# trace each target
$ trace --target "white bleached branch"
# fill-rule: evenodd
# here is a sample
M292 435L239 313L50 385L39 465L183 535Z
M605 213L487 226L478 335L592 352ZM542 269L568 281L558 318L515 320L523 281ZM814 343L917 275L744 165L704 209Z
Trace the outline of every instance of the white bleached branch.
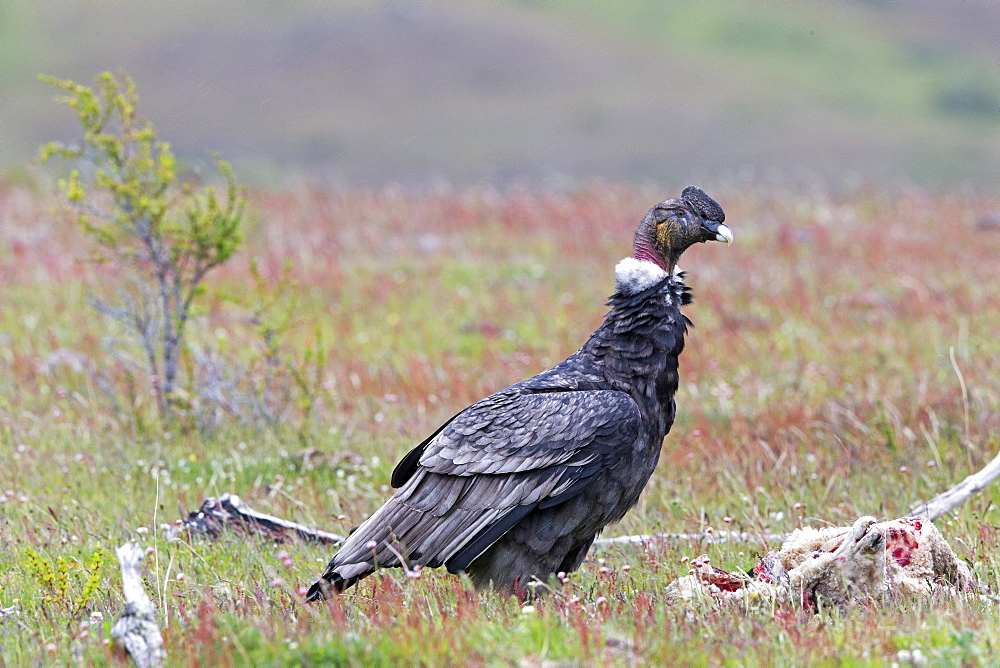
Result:
M121 567L124 595L126 603L124 611L111 629L111 636L122 643L138 667L143 668L150 668L163 665L167 655L165 650L162 636L156 621L155 610L145 590L142 580L140 568L144 550L130 542L119 547L116 552Z
M933 520L956 508L987 486L1000 475L1000 453L981 470L970 475L962 481L948 490L925 502L919 502L910 507L916 512L927 514Z

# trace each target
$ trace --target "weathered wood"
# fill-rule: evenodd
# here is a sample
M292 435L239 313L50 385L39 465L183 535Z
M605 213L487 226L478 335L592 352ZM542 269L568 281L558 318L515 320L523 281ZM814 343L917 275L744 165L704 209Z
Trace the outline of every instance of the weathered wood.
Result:
M121 567L124 595L126 603L124 611L111 629L111 636L120 641L139 668L149 668L162 665L167 656L160 631L156 622L155 610L145 590L142 580L140 568L144 550L132 543L126 543L117 549L116 553Z
M970 475L962 481L928 501L916 503L910 506L914 514L926 515L932 522L961 505L1000 476L1000 453L980 471ZM766 534L747 532L718 531L711 534L705 533L685 533L647 534L598 539L594 545L605 546L618 544L645 543L658 539L675 540L694 542L699 541L710 544L725 542L737 542L780 541L784 538L784 534Z
M228 529L243 533L264 534L284 543L294 536L304 540L336 545L344 541L344 537L255 511L234 494L227 494L206 499L198 510L192 512L182 522L182 528L216 538L222 530ZM1000 453L981 470L929 501L912 504L913 513L926 514L932 521L959 506L1000 476ZM787 534L754 532L714 531L713 532L648 534L632 535L597 539L594 544L603 547L626 544L640 544L660 540L671 540L712 544L728 542L781 542Z
M730 542L740 543L761 542L781 542L787 534L777 533L744 532L728 531L711 531L713 532L689 533L672 533L632 535L597 539L594 544L598 546L605 546L627 544L643 544L659 540L673 540L687 542L699 542L705 544L718 544Z
M215 539L223 530L232 530L242 534L262 534L281 542L286 542L293 537L324 544L338 544L343 542L344 537L256 511L243 502L237 495L226 493L219 497L211 497L206 499L198 510L192 512L181 523L181 528L196 533L205 534Z
M962 481L948 490L925 502L919 502L910 507L916 512L926 514L932 521L961 505L972 496L982 490L1000 475L1000 453L981 470L970 475Z

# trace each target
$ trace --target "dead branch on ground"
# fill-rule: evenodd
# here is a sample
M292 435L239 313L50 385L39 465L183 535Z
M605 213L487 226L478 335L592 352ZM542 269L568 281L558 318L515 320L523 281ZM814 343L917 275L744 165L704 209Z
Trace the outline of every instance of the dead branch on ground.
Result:
M206 499L198 510L191 512L181 523L180 528L196 534L204 534L212 538L217 538L223 530L231 530L241 535L259 534L268 536L278 542L287 542L296 537L309 542L316 542L324 544L338 544L343 542L344 537L256 511L243 502L237 495L226 493L219 497L211 497Z
M144 588L140 570L144 550L132 543L126 543L117 549L116 553L121 567L124 594L126 603L124 611L111 629L111 636L122 643L137 666L144 668L161 666L167 657L162 636L156 622L155 610Z
M238 496L229 493L206 499L198 510L192 512L181 523L182 529L216 538L225 529L233 530L243 535L264 534L280 542L287 542L296 536L301 539L326 544L343 543L344 537L256 511L245 504ZM928 516L932 521L955 509L1000 476L1000 453L982 469L929 501L912 504L913 512ZM656 540L672 540L710 544L729 542L775 542L780 543L787 535L775 533L724 531L707 531L696 533L672 533L632 535L597 539L594 544L600 546L647 543Z
M948 512L952 511L988 485L1000 475L1000 453L981 470L968 476L962 481L948 490L925 502L919 502L911 506L911 510L927 515L931 520L935 520Z

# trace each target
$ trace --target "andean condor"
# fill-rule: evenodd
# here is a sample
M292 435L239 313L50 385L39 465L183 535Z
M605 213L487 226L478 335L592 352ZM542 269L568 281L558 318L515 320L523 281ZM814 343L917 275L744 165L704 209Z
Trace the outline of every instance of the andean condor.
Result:
M679 199L669 199L653 207L637 227L633 255L615 266L616 287L605 321L579 350L556 366L483 399L454 416L401 460L390 478L396 494L352 532L308 594L308 600L318 600L348 588L380 567L445 567L452 573L466 572L477 587L491 586L525 596L530 581L578 569L598 533L633 507L656 466L662 443L674 420L678 366L688 322L679 309L692 299L675 264L684 250L696 242L733 240L721 206L698 187L688 186Z

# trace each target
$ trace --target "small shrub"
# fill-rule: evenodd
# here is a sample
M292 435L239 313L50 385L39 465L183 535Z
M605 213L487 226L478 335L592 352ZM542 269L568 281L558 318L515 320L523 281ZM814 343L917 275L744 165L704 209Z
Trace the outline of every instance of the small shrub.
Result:
M109 553L100 548L93 553L86 564L63 556L58 556L52 560L30 547L26 547L24 565L37 584L43 606L77 617L89 609L98 591L105 564L110 561Z
M97 301L98 310L124 324L140 338L162 422L169 424L172 418L185 333L195 299L202 292L207 274L230 259L241 244L240 228L245 209L244 193L236 184L229 164L217 157L216 163L226 185L222 197L212 187L196 191L191 185L178 182L175 158L168 143L160 141L152 123L137 115L138 97L133 79L123 73L117 77L108 72L98 75L96 90L68 80L43 75L40 79L68 93L57 99L76 111L84 137L73 146L52 142L41 147L40 158L43 162L56 155L81 161L82 165L58 183L72 216L101 249L98 259L112 264L120 274L116 303Z

